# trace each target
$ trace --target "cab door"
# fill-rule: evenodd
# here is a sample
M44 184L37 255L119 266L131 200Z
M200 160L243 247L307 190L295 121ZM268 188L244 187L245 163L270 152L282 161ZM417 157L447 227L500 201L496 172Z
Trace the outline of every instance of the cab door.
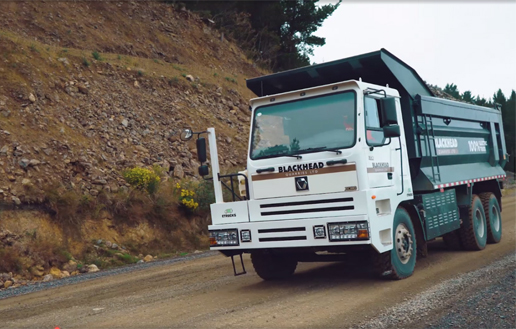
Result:
M370 188L375 188L393 186L394 167L391 158L391 146L394 144L385 139L380 118L380 105L379 98L375 98L370 96L365 96L364 99L365 124L366 128L366 140L368 148L367 153L367 175ZM389 145L384 144L389 143Z

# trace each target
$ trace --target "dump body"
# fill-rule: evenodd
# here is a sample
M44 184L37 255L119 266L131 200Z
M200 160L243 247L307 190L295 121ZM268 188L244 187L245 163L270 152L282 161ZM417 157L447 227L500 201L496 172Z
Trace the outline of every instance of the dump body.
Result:
M501 114L499 110L434 97L431 91L415 70L383 48L379 51L321 64L314 65L248 80L246 86L259 96L271 95L353 79L380 85L386 85L399 91L411 175L415 192L429 191L445 187L498 177L504 175L503 167L506 161L506 153Z
M410 161L414 191L424 191L472 182L479 180L498 178L505 174L502 168L506 162L505 156L506 152L504 138L501 112L497 110L438 98L418 95L414 104L417 127L414 141L421 149L421 156Z

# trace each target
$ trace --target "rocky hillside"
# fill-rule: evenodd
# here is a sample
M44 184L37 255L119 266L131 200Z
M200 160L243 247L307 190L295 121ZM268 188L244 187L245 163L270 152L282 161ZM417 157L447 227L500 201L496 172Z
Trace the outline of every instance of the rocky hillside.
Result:
M178 141L178 132L185 126L201 129L214 125L218 133L222 167L244 167L249 117L247 100L254 96L245 88L245 79L264 74L247 60L241 50L210 27L210 23L181 8L159 2L0 2L0 143L0 201L17 204L39 202L44 199L44 189L57 183L93 196L104 190L114 192L127 186L120 173L124 168L160 164L169 175L179 178L193 176L197 166L193 143L186 144Z

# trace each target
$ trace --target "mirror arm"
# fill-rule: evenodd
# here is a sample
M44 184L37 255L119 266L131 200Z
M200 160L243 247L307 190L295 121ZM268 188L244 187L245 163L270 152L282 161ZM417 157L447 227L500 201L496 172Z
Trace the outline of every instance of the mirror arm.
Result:
M386 146L390 145L392 140L391 137L388 137L388 141L389 139L388 143L382 145L382 146Z

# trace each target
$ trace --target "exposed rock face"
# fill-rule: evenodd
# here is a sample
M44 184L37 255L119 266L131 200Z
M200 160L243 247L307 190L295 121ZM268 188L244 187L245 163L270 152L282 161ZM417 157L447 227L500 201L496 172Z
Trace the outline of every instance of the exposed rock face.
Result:
M0 53L11 54L23 50L23 54L10 55L0 61L0 74L3 78L0 83L0 202L18 205L43 202L47 189L59 186L95 197L103 191L114 192L127 187L121 173L127 167L142 166L149 167L156 163L164 164L166 174L177 179L195 179L198 164L193 153L194 142L185 143L179 140L179 133L186 125L198 131L214 126L223 143L219 143L219 154L224 156L221 167L244 166L250 112L237 109L246 109L252 93L245 88L244 78L263 74L243 59L243 53L234 46L228 47L228 40L220 41L219 35L194 14L183 16L172 6L160 2L144 3L102 3L89 4L78 2L71 6L59 3L17 2L7 5L0 2L0 21L10 22L4 27L21 38L29 35L39 42L29 50L15 39L0 34ZM118 12L114 27L92 27L92 17L103 17L109 12ZM14 12L27 12L33 22L36 11L40 17L50 17L59 12L59 20L40 20L37 30ZM86 56L75 56L66 48L97 49L103 59ZM119 31L137 27L138 40L127 40ZM224 76L237 77L238 83L227 81ZM106 38L91 37L96 33L106 33ZM22 77L22 82L8 80L12 76ZM147 63L145 70L132 63ZM103 53L120 54L119 58L109 57ZM139 59L126 63L125 56ZM54 48L65 48L54 54ZM68 33L72 25L77 27Z

